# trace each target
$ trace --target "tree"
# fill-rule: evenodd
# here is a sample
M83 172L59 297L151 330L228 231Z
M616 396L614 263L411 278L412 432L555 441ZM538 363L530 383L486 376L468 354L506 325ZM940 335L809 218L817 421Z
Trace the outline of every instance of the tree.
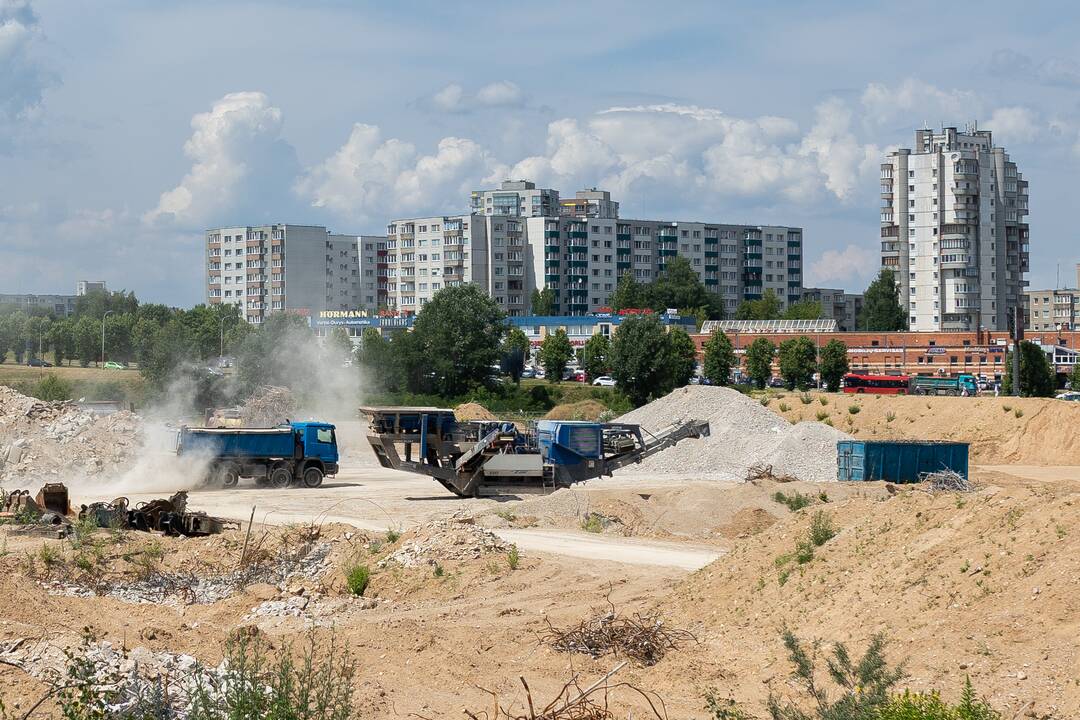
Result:
M674 375L670 366L671 356L671 347L659 319L649 314L625 318L615 331L611 342L610 359L612 374L617 383L635 405L642 405L651 397L660 397L670 390Z
M397 359L397 348L392 346L392 341L384 338L377 328L369 327L362 333L360 346L357 350L356 358L365 386L375 386L384 391L396 392L404 386L404 377L402 364Z
M639 309L648 306L645 297L646 290L644 286L636 281L630 271L625 271L619 279L615 290L611 296L610 303L612 310L618 311L630 308Z
M839 390L840 381L849 370L849 366L846 343L835 339L828 342L820 351L819 368L820 377L825 388L830 391L835 392Z
M743 301L736 310L736 320L765 320L778 319L780 315L780 300L771 288L765 290L760 299Z
M788 389L793 390L797 388L803 390L811 386L816 368L816 349L813 342L806 335L786 340L780 344L777 355L780 373Z
M503 342L501 366L502 371L511 376L515 383L519 383L523 369L528 357L531 344L526 334L518 327L514 326L510 328Z
M765 387L772 373L772 363L776 350L775 345L766 338L756 338L746 350L746 370L747 374L754 384L761 388Z
M76 299L75 314L77 318L88 316L100 321L106 311L110 311L114 314L120 315L137 313L138 308L138 301L133 293L121 291L110 291L98 289L90 291Z
M544 370L547 381L553 383L561 380L567 364L574 355L574 350L564 329L560 328L553 333L547 335L541 345L538 358L540 363Z
M538 316L549 316L554 314L555 292L553 288L546 288L542 289L534 289L532 293L530 301L532 314Z
M707 318L718 319L722 314L722 299L715 293L709 292L687 258L675 256L667 265L665 270L647 290L648 306L660 313L671 307L690 314L702 311Z
M590 338L583 347L582 365L590 380L607 374L610 370L608 360L610 353L610 342L608 336L598 333Z
M899 301L894 274L890 268L882 268L878 276L865 291L863 299L863 308L858 321L859 329L873 331L899 331L907 329L907 316Z
M402 346L410 390L417 392L435 392L445 398L458 397L489 380L492 366L500 360L500 343L506 331L505 317L497 303L476 285L472 283L442 288L422 308L416 318L411 336Z
M794 303L790 305L787 310L783 313L782 318L792 320L811 320L820 319L822 315L822 307L820 302L807 300Z
M355 351L352 340L344 327L335 327L326 339L326 348L333 362L344 364L352 359Z
M665 385L665 394L673 389L687 385L694 374L697 363L697 349L696 345L687 332L682 327L672 327L666 336L667 344L667 355L668 381Z
M93 362L99 359L100 353L100 344L101 322L87 315L79 318L75 323L73 329L74 353L82 367L87 367Z
M1069 378L1069 389L1076 391L1080 391L1080 363L1075 363Z
M49 342L53 350L53 361L56 366L63 366L68 359L74 358L74 321L68 318L52 323L49 332Z
M727 385L730 381L731 373L737 362L731 341L723 331L716 329L704 345L704 359L703 374L710 383L716 385Z
M1020 394L1025 397L1052 397L1056 391L1056 374L1045 353L1037 344L1029 341L1021 341L1020 346ZM1007 395L1013 394L1013 353L1009 352L1006 358L1006 372L1002 385L1003 392Z
M241 392L249 393L259 386L268 385L288 387L304 401L319 381L320 367L319 349L307 319L297 314L285 312L271 313L257 331L244 342L238 353L238 374ZM178 319L174 319L165 326L166 334L172 335L179 324L190 337L191 331Z

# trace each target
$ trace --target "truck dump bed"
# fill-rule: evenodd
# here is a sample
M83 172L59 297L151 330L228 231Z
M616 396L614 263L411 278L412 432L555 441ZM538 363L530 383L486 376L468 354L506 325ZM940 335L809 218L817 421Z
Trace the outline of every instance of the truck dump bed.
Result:
M203 453L226 458L269 457L289 458L293 456L295 444L293 428L288 426L270 428L182 428L179 439L178 454Z

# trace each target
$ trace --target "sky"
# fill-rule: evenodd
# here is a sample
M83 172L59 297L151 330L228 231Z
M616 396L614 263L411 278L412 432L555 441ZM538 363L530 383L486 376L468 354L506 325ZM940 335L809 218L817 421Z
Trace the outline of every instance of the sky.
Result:
M1031 288L1075 285L1080 246L1074 233L1072 186L1080 168L1080 55L1073 38L1080 7L1068 2L948 4L929 2L561 2L530 3L172 0L0 0L0 292L72 293L77 279L103 280L147 300L188 307L204 300L203 231L209 227L277 222L328 225L334 232L382 234L391 218L466 212L470 190L491 187L503 179L529 179L570 196L583 187L610 189L624 217L803 226L806 285L863 290L877 270L879 254L879 164L887 151L912 145L915 128L977 124L1007 150L1030 183Z

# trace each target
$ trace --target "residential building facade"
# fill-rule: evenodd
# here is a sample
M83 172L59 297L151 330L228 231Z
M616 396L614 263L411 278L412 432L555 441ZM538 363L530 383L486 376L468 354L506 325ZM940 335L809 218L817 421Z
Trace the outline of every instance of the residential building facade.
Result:
M856 330L859 315L862 310L863 298L862 294L848 293L841 289L819 288L802 288L802 300L819 303L822 310L821 318L835 320L840 331L852 332Z
M775 292L783 308L799 300L802 283L802 228L607 218L558 217L526 219L527 235L533 251L533 274L539 286L554 290L556 314L579 315L607 310L619 278L628 271L640 283L654 282L674 256L687 258L709 291L721 296L726 313L732 314L743 300L759 299L767 288Z
M81 280L77 282L76 291L76 296L85 296L88 292L99 291L107 291L106 281L93 281Z
M559 211L559 194L557 190L537 188L535 183L525 180L509 181L502 181L499 188L494 190L480 190L471 192L471 209L473 214L496 216L523 217L556 215Z
M213 229L206 232L207 259L206 263L207 301L211 304L231 304L237 306L242 317L252 324L261 324L273 312L286 310L308 315L325 310L350 310L363 309L373 313L378 309L377 276L365 261L376 257L378 245L386 240L380 237L335 234L320 226L275 224L259 226L238 226Z
M1059 289L1057 290L1030 290L1026 292L1024 328L1027 330L1039 332L1061 330L1075 330L1080 328L1080 289Z
M55 315L60 318L64 318L74 314L76 308L77 296L73 295L45 294L0 294L0 306L10 305L27 314L35 314L39 313Z
M573 199L564 199L559 202L558 214L566 217L614 219L619 218L619 203L611 199L610 192L594 188L578 191Z
M900 301L907 311L911 331L1007 330L1012 309L1022 304L1029 262L1028 185L1004 149L994 145L990 131L971 128L963 132L948 126L940 132L917 130L914 149L900 149L890 154L881 166L881 265L895 272Z

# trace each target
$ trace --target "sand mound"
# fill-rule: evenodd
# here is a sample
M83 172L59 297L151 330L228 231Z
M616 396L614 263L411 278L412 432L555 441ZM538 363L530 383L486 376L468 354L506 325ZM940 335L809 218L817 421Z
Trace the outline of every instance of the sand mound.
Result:
M688 386L622 416L619 420L639 424L647 431L656 432L676 422L693 419L710 421L710 437L694 440L684 440L674 447L652 456L639 465L630 466L625 472L634 474L704 476L725 480L743 480L749 466L763 461L773 465L776 470L807 481L831 481L836 479L836 441L850 436L820 423L801 423L794 426L753 399L727 387Z
M1041 398L981 397L974 398L946 397L826 395L828 405L823 406L816 400L809 405L788 401L788 410L781 412L777 400L768 407L790 420L812 420L819 413L826 414L836 428L865 440L944 440L969 442L972 462L985 465L1014 464L1080 465L1080 434L1074 431L1080 424L1080 403ZM856 415L849 412L851 405L861 409Z
M485 420L493 420L498 419L491 412L481 405L477 403L464 403L457 406L454 411L457 419L462 421Z
M719 690L738 698L751 698L785 681L788 665L779 630L787 626L807 640L841 641L861 653L872 633L885 632L891 641L887 654L893 662L904 661L909 676L904 685L919 690L937 688L954 697L968 673L980 694L985 693L1008 718L1028 699L1036 701L1037 717L1080 717L1080 696L1073 683L1076 670L1075 638L1080 630L1080 604L1074 587L1080 572L1080 537L1067 522L1080 498L1077 485L1064 482L1027 486L990 474L988 480L1003 483L969 495L929 494L912 489L878 501L856 496L819 506L829 513L837 533L803 565L791 558L797 541L804 537L812 515L809 511L795 513L750 538L738 540L729 554L687 579L666 603L673 626L697 624L700 642L715 648L718 667L735 667L752 652L756 660Z
M594 421L598 419L602 413L607 412L607 407L595 400L589 399L582 401L558 405L552 408L544 417L553 420L579 420Z

